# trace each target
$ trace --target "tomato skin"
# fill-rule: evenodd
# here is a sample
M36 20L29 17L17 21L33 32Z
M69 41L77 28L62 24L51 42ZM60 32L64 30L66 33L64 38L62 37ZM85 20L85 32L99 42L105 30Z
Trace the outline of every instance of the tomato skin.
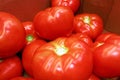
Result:
M80 6L80 0L51 0L51 5L52 7L57 6L63 6L70 7L75 14Z
M86 34L92 38L93 40L97 38L97 36L98 36L102 33L103 29L103 22L101 17L96 14L84 13L80 14L79 14L74 17L74 23L73 24L74 28L74 32L77 33L79 32L82 33Z
M4 12L0 12L0 58L4 58L15 55L16 53L22 49L25 43L25 31L22 24L16 17L11 14Z
M98 41L99 42L103 42L107 40L112 37L119 36L117 34L109 32L105 33L100 34L102 35L98 35L100 36L96 38L98 39L94 40L97 42Z
M33 23L32 21L25 21L27 22L22 22L23 25L26 32L26 45L30 44L32 41L39 39L38 35L36 33L34 28Z
M94 63L94 67L93 70L95 74L103 78L111 78L120 76L120 62L119 64L120 58L120 36L114 34L108 33L106 34L101 34L99 39L99 36L96 42L95 42L93 47L95 48L93 48L94 56L93 54L94 58L93 56L94 61L93 59Z
M81 41L76 38L57 38L57 39L46 44L37 49L33 58L32 65L33 73L35 80L87 80L91 74L92 72L92 66L93 64L91 51L89 47L85 43Z
M32 42L30 43L32 44L27 45L24 49L22 55L22 63L25 70L27 74L33 77L33 75L31 67L32 63L32 59L34 55L34 54L38 47L42 46L43 44L48 43L46 41L38 39L39 40L36 40Z
M15 56L7 58L0 62L0 80L8 80L14 77L21 76L23 71L23 69L21 61L19 57Z
M62 36L67 36L71 34L73 29L73 23L74 15L71 9L70 9L66 7L62 7L58 6L60 7L54 7L48 8L43 11L38 12L34 18L33 23L35 27L35 29L39 36L44 39L48 40L52 40Z
M34 79L26 77L15 77L11 79L9 80L34 80Z
M88 46L92 47L93 46L93 42L91 38L85 34L81 33L75 33L77 34L73 34L69 37L73 37L77 38L82 41L86 43Z

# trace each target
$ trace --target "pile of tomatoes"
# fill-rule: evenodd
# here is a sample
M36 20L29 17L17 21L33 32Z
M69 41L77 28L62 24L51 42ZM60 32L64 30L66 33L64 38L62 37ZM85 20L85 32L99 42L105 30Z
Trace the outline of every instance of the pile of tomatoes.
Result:
M103 27L104 29L104 24L101 17L99 15L90 13L82 13L76 14L76 13L81 5L81 4L80 0L51 0L51 6L44 10L40 11L34 16L33 21L30 21L22 22L12 14L4 12L0 12L0 80L102 80L107 79L115 80L119 79L120 73L120 36L114 33L106 32L104 34Z

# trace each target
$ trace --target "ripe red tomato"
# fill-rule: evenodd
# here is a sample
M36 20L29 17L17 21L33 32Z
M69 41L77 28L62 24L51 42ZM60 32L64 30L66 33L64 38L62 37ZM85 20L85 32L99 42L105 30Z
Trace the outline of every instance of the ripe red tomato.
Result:
M52 8L47 8L46 10L38 12L34 18L33 22L34 24L35 29L39 36L44 39L48 40L52 40L58 37L63 36L67 36L71 34L73 29L73 23L74 15L71 9L66 7L50 7Z
M16 17L11 14L4 12L0 12L0 58L3 58L15 55L16 53L22 49L25 43L25 31L22 24Z
M28 75L33 76L32 70L31 67L32 63L32 59L36 50L38 50L36 49L46 43L45 41L38 39L40 40L36 40L32 42L30 43L32 44L27 45L24 49L22 55L22 62L24 69Z
M9 80L14 77L21 76L23 71L23 69L21 61L19 57L15 56L11 57L5 59L2 59L0 62L0 80Z
M105 34L101 34L95 42L93 46L93 57L94 55L93 60L94 58L93 62L94 60L94 66L93 70L95 74L103 78L111 78L120 76L120 62L119 64L120 60L120 36L118 35L117 35L110 33L103 33Z
M34 79L26 77L15 77L11 79L9 80L34 80Z
M39 39L38 35L36 33L34 28L33 23L32 21L27 21L22 23L25 29L26 33L26 45L30 44L31 42L37 39Z
M74 17L74 23L73 24L74 28L74 32L76 33L81 32L79 33L84 33L91 37L93 39L94 39L102 33L103 29L103 23L102 19L99 15L95 14L85 13L81 13L83 14L79 14Z
M57 6L65 6L71 8L74 13L76 13L78 9L80 6L80 0L51 0L51 5L52 7Z
M45 44L36 50L34 57L33 56L32 67L33 73L35 80L87 80L91 74L92 72L92 70L93 64L91 51L89 46L82 41L81 41L76 38L57 38L56 40L49 42Z

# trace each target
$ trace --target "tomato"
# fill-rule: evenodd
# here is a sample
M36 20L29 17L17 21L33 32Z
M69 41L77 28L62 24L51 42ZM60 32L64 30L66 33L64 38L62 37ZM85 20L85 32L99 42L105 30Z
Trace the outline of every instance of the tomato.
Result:
M22 62L25 72L31 76L33 76L31 67L32 63L32 59L34 55L34 53L37 49L39 47L46 43L45 41L38 39L40 40L36 40L32 42L30 43L32 44L27 45L24 49L22 53Z
M25 29L26 33L26 45L30 44L31 42L37 39L39 39L38 35L36 33L34 28L33 23L32 21L25 21L27 22L23 22L23 25Z
M15 77L11 79L9 80L34 80L34 79L26 77Z
M49 8L48 8L42 11L38 12L34 18L33 22L34 24L35 29L39 36L44 39L48 40L52 40L59 37L63 36L67 36L71 34L73 29L73 23L74 15L71 9L66 7L51 7Z
M89 79L87 80L102 80L100 78L93 74L89 77Z
M23 69L21 61L19 57L15 56L11 57L5 59L2 59L0 62L0 80L8 80L14 77L21 76L23 71Z
M93 56L94 61L93 59L94 63L94 67L93 69L94 73L100 77L105 78L111 78L120 76L120 62L119 64L120 60L120 36L118 35L116 35L112 33L103 33L105 34L101 34L95 42L93 46L93 54L94 58Z
M80 6L80 0L51 0L51 5L52 7L57 6L65 6L71 8L74 13L76 13L78 9Z
M16 17L11 14L4 12L0 12L0 58L3 58L15 55L16 53L20 51L23 47L25 42L25 31L21 22Z
M88 46L92 47L93 43L92 39L88 36L86 34L80 33L75 33L77 34L73 34L69 37L73 37L77 38L82 41L86 43L87 45L88 43Z
M60 37L62 38L58 38L45 44L36 50L35 54L33 58L32 65L33 73L35 80L87 80L91 74L92 73L92 69L93 63L92 54L89 46L82 41L81 41L76 38L72 38Z
M102 33L103 29L103 21L101 17L99 15L95 14L85 13L81 13L83 14L77 14L74 18L74 24L73 22L74 29L75 34L76 33L81 32L79 33L84 33L91 37L93 40Z

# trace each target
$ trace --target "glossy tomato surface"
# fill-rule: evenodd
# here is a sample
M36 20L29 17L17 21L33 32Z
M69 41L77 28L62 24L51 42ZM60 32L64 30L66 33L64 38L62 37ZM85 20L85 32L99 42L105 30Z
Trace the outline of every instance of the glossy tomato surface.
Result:
M51 0L51 3L52 7L57 6L65 6L71 8L74 13L76 13L78 9L80 6L80 0Z
M73 23L74 15L71 9L66 7L50 7L52 8L48 8L42 11L38 12L34 18L34 21L33 21L35 28L36 31L41 38L48 40L52 40L57 38L58 37L63 36L67 36L71 34L73 29Z
M30 43L32 44L27 45L24 49L22 55L22 63L25 71L28 75L33 76L33 73L31 67L32 63L32 59L36 50L37 50L37 48L41 46L47 42L42 40L38 39L40 40L36 40L32 42Z
M97 37L98 36L102 33L103 29L103 23L102 19L99 15L95 14L85 13L81 13L83 14L79 14L74 17L74 23L73 24L74 28L74 32L77 33L79 32L82 33L86 34L93 39L96 39Z
M110 33L104 33L106 34L101 34L95 42L93 47L95 48L93 48L94 56L93 54L94 58L93 56L94 61L93 59L94 63L94 67L93 70L95 74L103 78L111 78L120 76L120 62L119 64L120 60L120 36L118 35L117 35Z
M0 58L3 58L15 55L16 53L22 49L25 43L25 31L21 22L16 17L11 14L4 12L0 12Z
M75 33L77 34L73 34L69 37L74 37L78 39L79 40L80 40L84 42L89 46L92 47L93 43L93 41L88 35L81 33Z
M31 21L24 21L26 22L22 22L24 28L26 33L26 45L30 44L32 41L39 39L38 35L37 35L35 30L34 27L33 22Z
M21 61L19 57L15 56L14 57L6 58L7 59L2 59L0 62L0 80L9 80L14 77L21 76L23 71L23 69Z
M76 38L57 38L57 39L46 44L37 49L33 58L32 65L33 73L35 80L87 80L91 74L92 72L92 68L93 64L91 51L89 47L85 43L81 41Z

